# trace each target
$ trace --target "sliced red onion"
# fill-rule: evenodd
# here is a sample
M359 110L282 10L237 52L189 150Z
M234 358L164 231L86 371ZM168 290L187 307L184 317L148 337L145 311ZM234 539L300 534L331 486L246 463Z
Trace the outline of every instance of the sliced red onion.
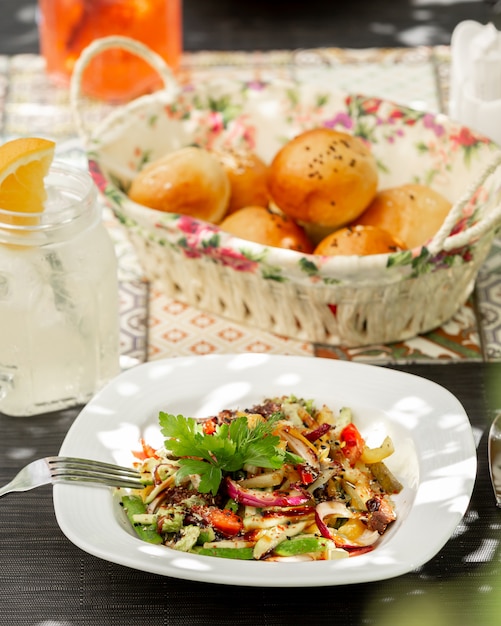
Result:
M347 551L350 557L354 556L358 556L373 551L375 546L373 544L364 546L352 545L346 545L348 544L342 546L343 549Z
M337 501L326 501L317 505L315 513L315 520L321 534L326 538L334 540L334 536L324 520L324 518L333 515L340 518L349 518L354 517L353 512L349 510L345 504Z
M173 465L169 463L159 463L159 464L155 466L152 473L155 486L161 483L166 480L169 476L162 478L160 474L160 470L165 467L172 469Z
M146 509L146 513L150 514L151 513L155 513L160 506L166 500L167 496L167 494L163 490L159 495L150 502L147 505Z
M324 518L330 515L334 515L340 518L352 518L356 515L351 511L342 503L334 501L328 501L317 504L315 515L315 521L320 532L324 537L332 540L337 546L350 552L350 554L358 554L368 551L366 548L373 545L379 537L379 533L375 531L366 530L359 536L355 542L351 542L334 531L330 529L324 521Z
M282 429L279 436L284 439L292 451L303 458L311 467L318 471L320 467L318 456L313 445L307 440L302 441L299 437L303 437L300 433L298 437L293 434L293 433L286 429Z
M229 497L237 502L245 505L258 507L285 506L298 506L310 501L311 497L309 494L298 491L290 492L268 492L257 489L243 488L238 483L227 477L226 484Z

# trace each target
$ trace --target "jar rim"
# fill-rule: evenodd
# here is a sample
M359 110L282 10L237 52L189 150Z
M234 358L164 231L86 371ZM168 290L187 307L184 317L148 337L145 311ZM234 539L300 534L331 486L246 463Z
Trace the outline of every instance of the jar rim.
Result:
M0 230L8 234L16 235L22 233L40 233L61 228L77 220L91 211L97 200L97 190L92 178L87 170L60 160L54 160L44 181L47 194L44 210L40 212L19 212L7 211L0 208ZM11 223L3 220L2 216L14 218L17 223Z

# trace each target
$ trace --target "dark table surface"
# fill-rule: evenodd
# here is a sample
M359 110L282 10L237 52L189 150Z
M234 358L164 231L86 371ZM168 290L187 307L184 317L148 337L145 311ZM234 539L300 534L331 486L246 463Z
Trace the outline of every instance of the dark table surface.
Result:
M183 0L184 14L184 43L186 51L215 50L261 50L315 47L391 47L427 45L448 45L455 26L461 21L470 19L485 23L491 15L489 0L426 1L406 0L354 0L350 2L315 0L256 0L249 2L230 0ZM39 53L37 25L37 0L0 0L0 54Z
M242 587L196 583L145 573L104 561L83 552L68 541L58 528L53 509L51 487L47 486L22 494L9 494L0 500L0 624L7 626L93 626L145 624L149 626L183 624L252 625L327 624L393 626L408 626L427 623L431 626L493 626L501 624L501 566L500 562L501 512L495 506L487 465L487 431L495 412L501 409L501 363L464 362L460 363L407 365L396 368L428 378L442 385L458 397L468 414L478 446L478 474L471 502L463 521L440 553L418 570L397 578L372 583L314 589ZM57 453L67 431L78 412L77 408L52 415L26 418L0 417L0 484L8 481L19 468L33 459Z

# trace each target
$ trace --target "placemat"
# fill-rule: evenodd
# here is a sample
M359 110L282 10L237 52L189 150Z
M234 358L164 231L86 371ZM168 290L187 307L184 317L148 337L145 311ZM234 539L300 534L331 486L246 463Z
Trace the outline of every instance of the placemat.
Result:
M405 363L417 361L462 361L501 360L501 306L498 295L501 283L499 259L500 240L496 240L492 253L479 275L474 294L450 321L434 331L405 342L387 345L374 345L356 349L311 344L256 330L192 308L164 295L144 282L141 268L124 232L110 213L105 210L105 220L117 248L123 312L120 322L124 365L165 356L208 353L223 353L229 350L312 355L340 359L379 363ZM181 82L206 81L219 76L249 80L274 80L281 77L321 83L327 81L342 90L392 99L423 110L447 111L450 51L446 45L432 48L347 50L328 48L245 53L233 52L201 52L184 54L179 78ZM57 157L86 167L85 153L76 132L70 109L68 90L52 84L44 72L44 61L39 55L16 55L12 57L0 56L0 135L4 139L27 134L41 134L57 140ZM111 111L112 106L88 99L85 120L92 126ZM136 307L131 308L131 289L135 292Z

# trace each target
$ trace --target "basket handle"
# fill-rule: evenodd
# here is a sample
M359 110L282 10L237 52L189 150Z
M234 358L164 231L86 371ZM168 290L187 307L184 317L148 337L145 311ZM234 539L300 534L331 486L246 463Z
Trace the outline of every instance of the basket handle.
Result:
M87 144L91 142L92 136L85 126L83 111L82 84L83 72L93 58L106 50L114 48L121 48L140 57L148 63L158 72L164 84L164 89L168 99L173 99L180 92L180 87L170 68L161 56L144 44L134 39L123 36L114 35L96 39L83 50L75 64L70 83L70 102L74 118L79 134ZM136 101L140 105L143 96L136 99L129 104L129 108L135 108ZM113 112L119 116L119 106ZM115 116L112 112L108 121Z
M464 208L471 200L476 190L485 183L490 176L498 169L501 164L501 154L497 154L463 195L454 205L439 230L435 235L427 247L432 254L435 254L442 250L450 251L468 244L482 237L491 230L498 227L501 223L501 197L493 211L488 216L462 231L454 235L450 235L451 230L457 222L463 215Z

